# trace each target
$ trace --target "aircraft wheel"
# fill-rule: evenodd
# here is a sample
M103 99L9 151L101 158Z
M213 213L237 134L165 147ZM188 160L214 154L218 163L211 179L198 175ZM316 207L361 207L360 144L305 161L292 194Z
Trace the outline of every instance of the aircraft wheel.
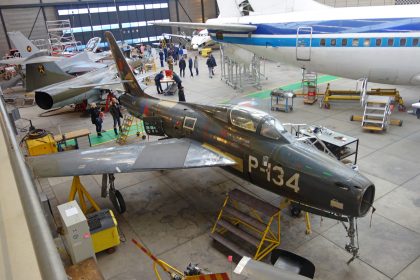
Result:
M290 212L293 217L298 217L300 215L301 211L301 210L298 206L292 205L290 207Z
M142 139L145 140L146 139L146 135L142 135Z
M115 191L111 191L109 192L109 196L110 200L117 211L121 214L125 212L126 211L126 207L124 199L120 191L116 190Z

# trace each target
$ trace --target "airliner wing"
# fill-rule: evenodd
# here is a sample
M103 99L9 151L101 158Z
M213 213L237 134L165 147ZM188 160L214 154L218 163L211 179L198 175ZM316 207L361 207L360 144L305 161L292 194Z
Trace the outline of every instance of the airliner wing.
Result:
M187 28L192 29L205 29L216 30L232 32L251 32L256 30L257 26L252 25L238 24L213 24L201 23L179 22L160 22L156 23L153 23L153 25L162 26L170 26Z
M169 139L161 141L147 142L136 145L119 146L84 150L77 150L46 155L29 157L28 161L33 170L34 174L38 177L53 177L70 176L89 175L113 173L124 173L157 170L194 168L205 167L235 165L234 161L214 151L205 148L201 143L188 139Z

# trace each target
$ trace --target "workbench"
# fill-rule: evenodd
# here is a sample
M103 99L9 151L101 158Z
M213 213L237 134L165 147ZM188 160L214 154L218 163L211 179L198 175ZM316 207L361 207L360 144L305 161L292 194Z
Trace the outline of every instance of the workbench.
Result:
M89 141L89 146L91 146L90 133L91 132L87 129L80 129L82 130L78 130L57 135L54 136L54 140L55 140L58 146L58 151L62 151L64 150L62 146L68 147L67 146L67 141L72 140L74 140L75 144L75 149L79 149L78 142L78 138L85 137L87 136Z
M358 150L359 146L359 139L337 132L331 130L323 127L309 126L308 128L300 129L299 132L302 135L308 137L316 137L323 142L326 146L334 155L340 161L353 155L355 156L353 164L357 163Z

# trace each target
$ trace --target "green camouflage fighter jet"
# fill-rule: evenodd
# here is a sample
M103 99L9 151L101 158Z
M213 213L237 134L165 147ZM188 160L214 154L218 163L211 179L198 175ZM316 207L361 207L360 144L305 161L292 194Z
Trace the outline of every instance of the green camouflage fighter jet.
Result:
M167 136L164 140L133 145L72 151L28 158L35 174L40 177L73 176L95 174L110 174L111 181L109 193L115 202L115 191L112 174L156 170L222 166L228 171L262 188L291 199L306 211L343 221L348 221L350 225L348 232L351 242L347 249L356 256L357 250L354 240L354 224L355 218L366 216L374 201L375 185L363 175L324 153L310 146L297 141L276 119L262 111L230 105L214 106L162 100L146 95L139 85L111 33L105 32L121 79L129 82L124 83L126 93L120 99L122 105L126 107L131 114L143 120L146 132L150 135ZM123 204L122 195L117 192L120 204ZM106 182L103 187L103 195L107 193Z

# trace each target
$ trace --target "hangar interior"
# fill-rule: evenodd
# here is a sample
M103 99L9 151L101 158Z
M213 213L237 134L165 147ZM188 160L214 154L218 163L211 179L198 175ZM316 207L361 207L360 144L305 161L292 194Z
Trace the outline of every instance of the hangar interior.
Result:
M395 49L390 55L403 64L418 57L420 33L417 26L419 18L404 15L397 19L398 30L387 20L391 15L369 19L364 15L350 27L344 24L352 15L326 22L320 35L315 32L322 23L308 20L299 28L289 23L292 52L278 54L279 60L272 59L271 50L282 49L282 38L276 46L255 40L257 47L263 47L262 55L250 54L258 29L239 29L252 22L216 22L205 35L184 26L164 25L171 22L204 23L223 14L216 0L80 0L5 0L0 3L0 52L3 56L0 80L0 155L1 159L0 178L0 279L394 279L398 280L419 279L420 271L420 108L417 76L396 82L412 65L396 65L383 70L373 62L383 49ZM337 18L356 7L391 8L420 3L414 0L317 0L321 4L347 12L337 13ZM399 68L399 77L372 82L361 74L356 78L350 74L359 55L367 62L359 67L385 76ZM94 60L59 63L86 52L93 37L100 38ZM31 54L33 46L41 50L38 55L25 57L8 33L17 31L31 41L24 41L24 48ZM258 1L232 0L243 18L259 9ZM349 39L332 34L334 28L374 34L355 36ZM298 64L326 70L333 64L336 72L314 72L289 62L288 56L296 57ZM175 59L174 47L182 51L186 68L181 75L181 60ZM368 56L338 50L372 49ZM46 96L52 100L49 109L42 108L39 101ZM194 43L194 36L208 38L206 43ZM324 10L305 11L305 16L321 14ZM58 50L53 43L57 33L61 41ZM328 49L328 53L317 58L319 49ZM108 31L117 40L113 49ZM118 117L113 117L113 108L118 108ZM404 35L382 35L402 31ZM28 91L31 82L39 86ZM239 39L249 40L243 46Z

